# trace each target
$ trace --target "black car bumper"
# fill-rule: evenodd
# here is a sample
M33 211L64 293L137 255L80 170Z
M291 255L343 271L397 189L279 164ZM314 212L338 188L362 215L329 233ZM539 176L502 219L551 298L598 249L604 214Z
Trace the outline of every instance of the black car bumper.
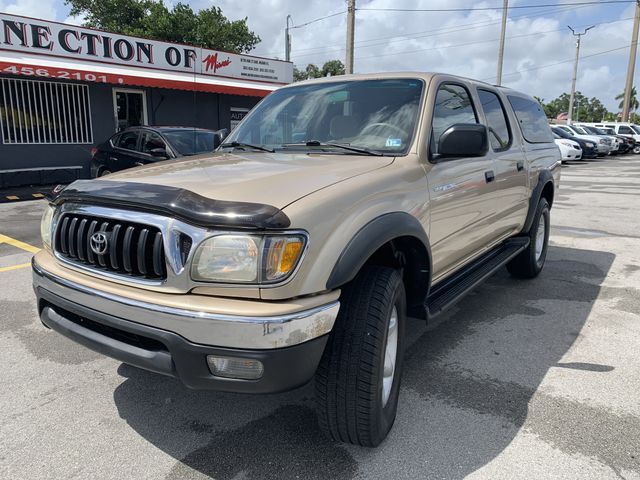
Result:
M279 349L259 350L224 348L195 344L177 334L94 310L61 297L37 285L35 289L38 300L38 309L42 322L48 327L84 346L128 364L154 372L178 378L189 388L246 393L271 393L289 390L305 384L313 377L327 341L328 334L294 346ZM229 379L215 376L210 372L206 359L208 355L256 360L262 362L264 369L262 377L256 380Z

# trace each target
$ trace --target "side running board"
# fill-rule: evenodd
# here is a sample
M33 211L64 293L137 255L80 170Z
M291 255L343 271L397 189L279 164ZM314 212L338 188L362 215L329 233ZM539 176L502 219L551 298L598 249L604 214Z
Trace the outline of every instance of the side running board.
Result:
M517 255L529 246L529 237L518 237L510 239L501 245L491 250L445 280L433 287L426 301L427 318L433 318L440 314L458 301Z

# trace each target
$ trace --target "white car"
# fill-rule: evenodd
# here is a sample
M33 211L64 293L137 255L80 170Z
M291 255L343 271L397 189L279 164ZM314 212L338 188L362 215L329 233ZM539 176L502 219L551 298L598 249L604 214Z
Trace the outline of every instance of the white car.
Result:
M580 128L588 134L602 136L611 140L612 149L611 153L615 153L619 152L624 141L621 139L615 136L615 132L613 135L609 134L602 129L589 125L577 124L573 126Z
M596 144L597 154L600 156L608 155L612 149L611 140L602 136L591 135L579 127L572 125L564 125L558 124L554 126L572 135L582 139L590 141Z
M570 160L580 160L582 157L582 149L578 143L574 141L560 137L559 135L554 134L555 142L559 148L561 153L563 162Z

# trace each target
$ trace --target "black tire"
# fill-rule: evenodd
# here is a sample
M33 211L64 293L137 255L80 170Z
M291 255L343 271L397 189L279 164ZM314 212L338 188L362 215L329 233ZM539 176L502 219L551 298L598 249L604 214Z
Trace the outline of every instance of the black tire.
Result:
M112 172L109 170L105 168L102 168L98 173L98 175L96 176L100 177L111 174Z
M510 274L519 278L535 278L543 269L547 254L550 226L550 211L548 202L545 198L541 198L538 204L532 225L527 235L530 240L529 246L522 252L507 264L507 268ZM536 247L541 219L544 219L544 231L541 239L543 242L541 252L539 256L536 251Z
M395 421L404 353L404 334L406 322L406 301L401 272L392 268L377 266L368 266L363 268L356 278L343 289L339 314L316 373L315 384L318 419L321 428L330 439L374 448L385 439ZM385 405L383 398L383 379L385 352L390 321L394 306L397 313L397 345L395 366L389 382L391 386Z

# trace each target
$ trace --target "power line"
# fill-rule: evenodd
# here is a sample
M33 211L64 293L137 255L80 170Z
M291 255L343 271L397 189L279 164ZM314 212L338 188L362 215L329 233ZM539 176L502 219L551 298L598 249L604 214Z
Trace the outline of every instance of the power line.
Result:
M482 28L500 24L502 22L496 21L487 22L485 21L464 24L454 27L446 27L438 29L410 33L410 34L371 38L366 40L357 41L354 43L358 44L388 39L397 39L386 42L382 42L365 45L359 45L359 48L367 48L382 45L388 45L389 43L404 42L408 39L424 38L444 35ZM297 49L293 56L297 58L318 55L325 53L335 52L338 53L346 50L343 48L327 48L330 47L338 47L342 44L334 44L320 47L316 47L304 49ZM552 9L534 14L524 14L509 17L509 20L524 18L536 18L551 13L556 13L565 12L572 9L565 6L557 9ZM584 5L576 8L586 8ZM310 52L300 54L299 52ZM468 28L459 28L461 27L470 27Z
M492 39L490 40L484 40L444 46L429 47L399 52L395 52L384 54L379 54L361 57L357 56L357 60L362 60L387 56L393 56L437 50L461 47L466 46L498 42L500 39ZM514 35L505 38L511 39L541 35L563 31L565 29L555 29L544 31L534 32L526 34ZM602 22L596 25L602 25L615 23L632 20L633 16L628 18L620 19L607 22ZM297 58L316 54L307 54L306 55L294 56ZM378 45L367 45L359 48L365 48ZM392 42L377 44L380 45L385 45Z
M315 19L304 23L303 24L291 26L290 29L295 29L307 26L325 19L331 18L337 16L342 15L347 12L345 11L335 13L331 14L321 17Z
M530 71L538 70L555 66L568 63L574 62L576 58L571 58L571 59L560 61L550 64L543 65L520 70L502 75L507 76L516 75L522 73ZM597 52L592 54L579 56L579 59L583 59L601 55L630 48L630 46L625 46L603 51ZM487 81L497 78L494 76L481 79L483 81Z
M502 10L504 7L470 7L468 8L453 8L431 9L388 8L358 8L359 11L375 11L398 12L462 12L475 11L498 10ZM520 5L510 6L508 10L515 9L526 9L559 6L582 6L593 5L616 4L626 4L635 3L635 0L603 0L601 1L592 1L571 3L549 4L527 5Z

